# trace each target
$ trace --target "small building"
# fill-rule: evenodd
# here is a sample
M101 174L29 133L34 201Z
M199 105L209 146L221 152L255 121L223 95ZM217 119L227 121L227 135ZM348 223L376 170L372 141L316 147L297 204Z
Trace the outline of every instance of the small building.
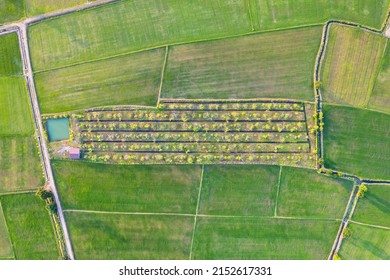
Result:
M69 148L69 158L72 159L80 159L80 149L78 148Z

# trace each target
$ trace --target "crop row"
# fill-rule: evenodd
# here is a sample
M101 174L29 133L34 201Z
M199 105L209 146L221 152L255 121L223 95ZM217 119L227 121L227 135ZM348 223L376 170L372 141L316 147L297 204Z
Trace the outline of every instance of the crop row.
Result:
M152 132L120 132L110 131L108 132L82 132L80 135L82 142L129 142L193 142L197 143L206 142L223 142L232 143L241 142L248 143L246 142L259 143L293 143L308 142L308 135L302 132L288 133L279 133L273 132L265 133L243 132L236 133L222 132Z
M262 121L285 120L305 121L305 116L303 111L291 111L287 110L275 111L214 111L201 111L185 110L181 111L169 110L150 110L142 109L144 110L137 109L139 110L119 111L99 111L87 112L79 117L80 119L86 121L103 121L107 120L126 121L177 121L185 122L192 121L224 121L228 122L251 121Z
M303 103L289 102L255 102L251 101L245 102L214 102L210 101L198 102L200 101L192 102L187 101L183 102L174 102L164 101L159 104L159 109L176 110L213 110L217 111L232 110L251 110L262 111L266 110L273 111L285 110L294 111L301 111L305 108Z
M134 152L138 153L143 152L165 153L169 152L178 153L274 153L292 153L309 152L309 143L283 143L279 144L263 143L176 143L172 142L164 143L135 143L95 142L89 142L82 145L82 150L92 152L92 151L99 152L107 151L118 152Z
M104 152L87 152L89 151L83 153L83 158L92 161L107 162L123 164L228 164L240 164L244 163L251 164L274 164L304 166L308 167L313 165L315 156L309 153L293 153L289 154L275 153L254 154L248 153L244 154L240 153L234 154L223 153L219 154L213 154L201 153L197 154L177 153L126 153Z
M84 132L107 131L123 132L130 131L164 131L187 132L193 131L194 132L306 132L306 122L287 122L285 121L273 123L251 122L241 122L237 123L223 122L155 122L151 121L143 122L118 121L102 122L86 122L80 121L79 126L80 130Z

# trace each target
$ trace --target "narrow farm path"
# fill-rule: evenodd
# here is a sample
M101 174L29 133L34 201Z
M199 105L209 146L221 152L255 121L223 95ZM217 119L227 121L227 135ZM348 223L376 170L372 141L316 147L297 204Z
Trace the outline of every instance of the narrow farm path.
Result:
M314 82L315 100L317 116L317 124L318 128L317 133L317 168L320 173L326 175L335 175L348 180L354 181L354 187L352 191L338 232L328 259L332 260L339 250L341 246L343 238L343 231L351 220L359 198L358 194L360 184L390 184L390 180L384 180L362 179L357 176L336 170L328 169L324 167L324 161L323 124L323 99L321 89L321 79L320 74L322 63L323 63L329 38L329 30L332 24L336 25L349 26L361 29L365 31L388 37L390 39L390 11L381 30L378 30L371 28L348 22L332 20L327 22L324 27L319 51L317 56L314 73Z
M363 223L352 220L350 220L350 223L357 224L370 227L382 229L390 230L390 227L383 226L372 224Z

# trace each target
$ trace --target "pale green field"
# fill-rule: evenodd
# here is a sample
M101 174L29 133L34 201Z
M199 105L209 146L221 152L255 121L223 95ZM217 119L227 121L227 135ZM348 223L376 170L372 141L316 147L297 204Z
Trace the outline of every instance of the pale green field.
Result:
M381 69L377 78L374 89L372 93L368 104L368 108L385 112L390 114L390 55L390 44L388 39L386 51L382 61Z
M313 90L312 73L322 34L322 26L295 29L207 42L183 45L170 47L167 66L165 73L162 93L162 97L173 98L280 98L308 100L314 99ZM295 38L291 40L285 38Z
M71 213L67 212L65 214L71 237L76 259L88 259L145 260L152 259L161 260L165 259L172 260L189 258L194 219L193 217L173 216L133 215L121 215L78 213Z
M316 171L304 169L287 167L283 167L280 185L280 189L278 199L278 207L277 212L278 216L316 218L342 219L353 186L353 182L337 178L327 177L323 175L319 175Z
M355 28L336 25L332 25L330 31L329 38L324 63L322 69L322 78L324 91L323 96L326 102L341 104L347 104L362 107L367 107L371 93L373 89L386 44L386 39L381 36Z
M390 230L376 228L355 224L350 223L348 226L352 232L351 236L343 240L339 253L339 255L342 259L351 260L390 260Z
M205 166L202 187L199 209L199 214L228 215L238 216L242 215L257 216L273 216L274 206L279 173L279 166L245 165L210 165Z
M316 259L323 260L327 258L329 254L340 224L334 221L275 219L247 218L222 218L198 217L195 235L193 254L193 259L237 259L248 260L271 259Z
M82 4L86 4L88 0L25 0L26 10L26 12L29 17L54 11Z
M48 212L45 208L45 203L32 193L30 194L8 195L0 197L0 199L4 212L10 235L14 248L16 259L26 260L38 260L59 259L59 253L53 227Z
M37 91L42 113L55 113L108 105L128 104L156 106L165 54L165 48L143 52L82 64L76 66L63 68L51 71L38 73L35 76Z
M390 227L390 185L367 185L368 190L364 198L359 199L357 206L352 219L356 221L368 224L372 224L380 226Z
M0 260L3 259L10 259L14 258L14 255L11 241L9 235L7 226L5 218L3 212L2 207L0 201Z
M4 23L6 23L18 20L25 16L24 4L24 0L0 0L0 25ZM1 56L1 51L0 54Z

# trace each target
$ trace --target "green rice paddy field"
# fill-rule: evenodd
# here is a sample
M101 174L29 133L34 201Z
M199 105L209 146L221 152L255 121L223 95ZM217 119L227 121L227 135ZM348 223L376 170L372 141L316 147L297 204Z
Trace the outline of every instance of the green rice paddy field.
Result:
M11 241L10 238L6 221L4 215L2 207L0 201L0 260L5 259L14 259L14 254Z
M367 107L374 85L387 42L387 39L379 35L375 34L356 28L348 27L337 25L332 25L330 29L329 40L326 51L327 51L322 70L324 92L323 95L326 102L341 104L347 104L362 107Z
M245 258L276 258L323 259L328 256L348 200L352 183L338 179L330 179L311 171L294 168L283 168L280 174L280 167L259 165L247 166L204 166L202 171L200 166L109 166L91 163L75 163L57 160L53 164L76 257L82 259L96 258L101 259L157 259L220 258L224 259ZM279 211L295 216L281 218L276 216L274 212L279 189L279 175L283 184L280 188ZM299 196L306 206L304 214L290 209L299 204L295 201ZM236 246L248 248L261 239L267 239L252 250L237 250ZM272 251L272 242L284 238L283 244ZM305 175L306 183L298 184L295 178ZM319 207L317 195L321 194L322 200ZM205 250L205 243L214 245ZM234 248L230 251L224 251L224 247ZM307 245L303 245L303 240L309 240ZM140 244L148 244L142 250ZM215 234L211 234L211 229L216 229ZM329 191L337 188L336 193ZM291 196L285 192L294 192Z
M3 210L7 227L13 250L14 257L17 259L25 259L29 260L38 259L59 259L59 254L52 224L48 212L45 208L45 203L32 193L0 196L0 200ZM13 257L11 252L7 257Z
M365 178L378 179L390 179L390 143L388 139L390 131L390 116L386 114L365 110L355 108L329 105L324 105L324 123L325 121L324 136L325 166L332 169L342 171Z
M369 25L380 29L389 5L389 0L321 1L317 1L315 6L311 0L296 2L255 0L251 1L231 0L227 1L221 0L212 1L192 0L179 1L173 0L162 1L156 0L151 1L129 0L71 14L45 21L32 26L29 31L30 45L35 71L45 70L133 51L169 44L187 42L248 33L254 30L266 30L308 24L316 24L323 23L330 18L341 18L345 20L359 20L359 23ZM307 15L313 15L308 20Z

